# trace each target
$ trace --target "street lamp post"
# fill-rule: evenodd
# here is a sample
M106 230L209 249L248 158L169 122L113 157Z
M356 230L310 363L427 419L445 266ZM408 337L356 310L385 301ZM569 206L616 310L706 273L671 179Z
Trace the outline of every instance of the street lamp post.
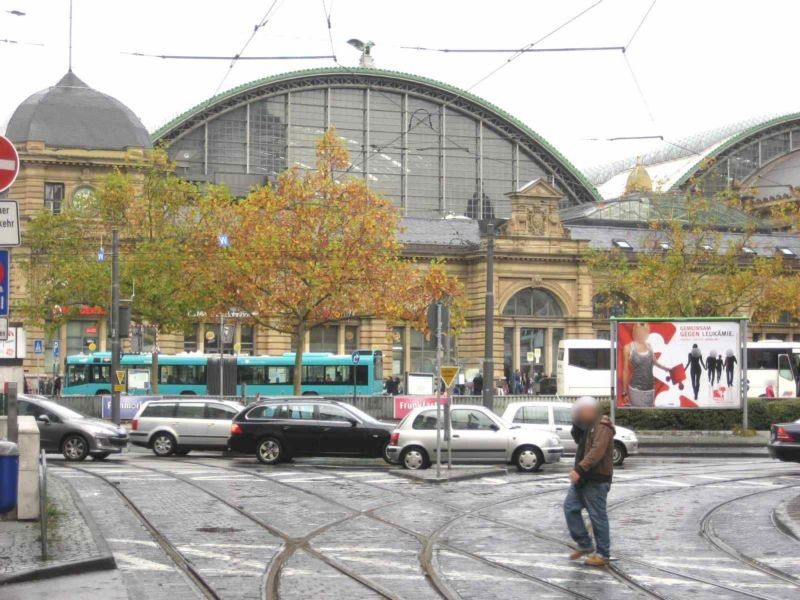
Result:
M494 378L493 344L494 324L494 256L495 226L494 219L491 215L486 221L487 247L485 314L485 328L483 374L483 405L490 410L493 410Z

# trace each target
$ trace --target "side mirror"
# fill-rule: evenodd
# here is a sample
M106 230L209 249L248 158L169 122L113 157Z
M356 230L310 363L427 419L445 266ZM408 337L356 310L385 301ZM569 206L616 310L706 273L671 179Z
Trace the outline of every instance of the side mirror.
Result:
M490 427L490 429L494 431L498 431L500 428L499 426L495 424L491 424Z
M347 421L350 423L351 427L355 427L358 425L358 421L357 420L352 418L348 418Z
M49 416L45 414L41 414L35 419L39 422L43 424L48 425L51 423L50 417Z

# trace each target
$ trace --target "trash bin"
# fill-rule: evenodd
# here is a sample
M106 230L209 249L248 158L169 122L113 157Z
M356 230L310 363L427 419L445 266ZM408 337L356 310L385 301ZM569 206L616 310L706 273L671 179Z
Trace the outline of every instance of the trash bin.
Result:
M5 441L0 441L0 514L9 512L17 506L18 485L19 459L19 451L16 443Z

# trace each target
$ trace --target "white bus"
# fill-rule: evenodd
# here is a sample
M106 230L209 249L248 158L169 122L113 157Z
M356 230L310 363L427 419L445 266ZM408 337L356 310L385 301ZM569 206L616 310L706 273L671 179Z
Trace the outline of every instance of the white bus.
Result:
M610 341L595 339L566 339L559 343L557 366L557 394L563 396L577 396L584 395L609 396L611 383L610 376ZM796 378L800 368L800 342L786 342L775 340L766 340L757 342L749 342L747 348L748 378L749 384L748 397L770 396L781 397L794 397L796 393Z
M611 385L610 362L610 341L597 339L566 339L559 342L557 361L557 395L562 396L576 396L587 395L609 397Z
M748 397L754 397L772 395L776 397L794 397L796 393L796 385L795 380L800 352L800 342L785 342L777 340L765 340L757 342L748 343L747 352L747 360L749 387ZM768 393L769 386L773 389Z

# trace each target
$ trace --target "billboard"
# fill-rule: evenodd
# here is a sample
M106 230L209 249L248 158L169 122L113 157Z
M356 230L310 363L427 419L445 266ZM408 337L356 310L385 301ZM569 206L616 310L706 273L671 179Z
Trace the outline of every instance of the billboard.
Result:
M739 408L741 404L742 365L741 322L737 320L642 320L616 321L616 346L615 367L617 408Z
M394 396L394 400L393 413L394 419L401 419L415 409L422 406L436 406L436 396ZM447 402L446 398L442 396L441 401L443 404Z
M163 399L159 396L147 396L121 395L120 400L120 420L131 420L144 402ZM102 419L112 419L112 396L106 395L102 395Z

